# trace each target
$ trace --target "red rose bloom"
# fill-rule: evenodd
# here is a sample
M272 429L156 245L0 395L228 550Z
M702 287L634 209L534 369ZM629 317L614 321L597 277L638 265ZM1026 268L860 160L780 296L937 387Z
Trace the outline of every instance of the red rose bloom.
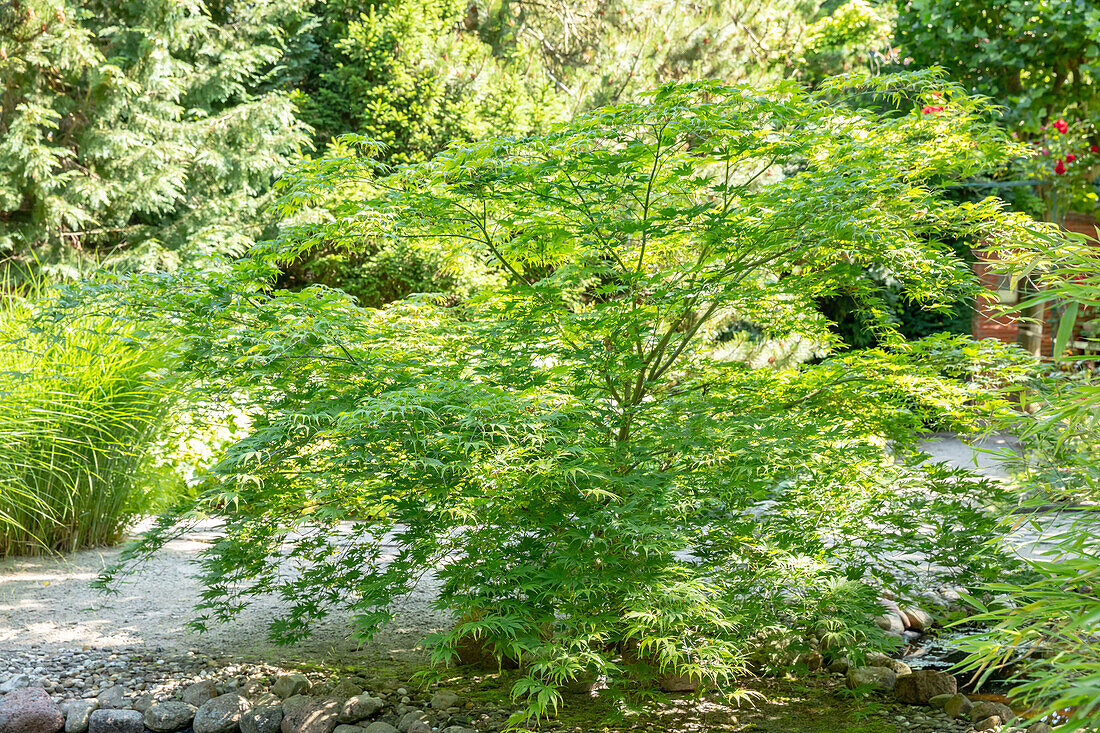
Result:
M942 112L944 109L944 107L939 105L927 105L922 108L922 114L928 114Z
M1100 153L1100 146L1094 145L1092 145L1090 149L1093 154L1095 154Z
M1076 155L1071 153L1066 155L1065 160L1067 163L1071 163L1075 161L1076 159Z
M1054 171L1057 175L1063 175L1066 173L1066 169L1062 160L1060 158L1055 166Z
M1066 134L1068 131L1068 123L1062 118L1060 118L1054 122L1053 125L1061 134Z

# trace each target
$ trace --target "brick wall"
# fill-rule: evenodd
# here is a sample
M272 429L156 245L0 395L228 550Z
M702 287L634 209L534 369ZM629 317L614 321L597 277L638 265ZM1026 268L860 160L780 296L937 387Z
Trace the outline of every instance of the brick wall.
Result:
M994 300L980 299L976 305L973 323L973 336L977 339L995 338L1006 343L1016 344L1020 325L1012 314L1005 315L998 312L1005 302L1009 303L1013 302L1010 298L1009 283L1001 276L993 272L994 265L992 261L983 258L973 264L974 271L986 290L1005 296ZM1043 351L1048 357L1052 351L1051 329L1049 324L1044 323L1043 342ZM1044 311L1044 321L1048 312Z
M977 305L973 322L973 335L975 339L994 338L1007 343L1017 343L1018 324L1011 315L998 315L996 311L998 307L997 302L981 300ZM994 263L985 259L980 259L974 265L974 271L987 290L1007 294L1004 289L1008 287L1008 283L992 271ZM1072 213L1066 216L1065 226L1066 230L1097 237L1097 222L1095 217ZM1043 354L1048 357L1052 354L1054 325L1050 322L1049 311L1044 309L1043 340Z

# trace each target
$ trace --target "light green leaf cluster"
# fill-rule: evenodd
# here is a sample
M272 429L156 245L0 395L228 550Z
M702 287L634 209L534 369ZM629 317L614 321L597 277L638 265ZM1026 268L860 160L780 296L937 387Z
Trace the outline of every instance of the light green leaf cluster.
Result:
M93 287L84 297L118 298L145 312L178 344L192 378L243 398L254 427L211 472L201 498L171 514L126 558L138 561L197 518L217 515L226 528L201 560L205 590L199 625L232 617L252 595L278 593L289 609L270 629L283 642L301 638L332 606L350 607L365 633L373 632L426 569L438 569L440 605L454 613L457 625L434 641L437 661L484 657L521 664L526 674L515 690L536 717L554 708L562 682L605 674L616 687L673 675L719 682L755 664L776 633L829 652L887 643L873 623L875 586L909 592L921 571L964 580L1000 572L1007 562L990 540L998 487L937 466L919 466L910 449L925 414L962 409L972 394L893 351L796 368L754 368L713 358L718 335L731 318L758 323L766 333L832 346L837 342L814 300L850 285L864 267L880 265L903 274L910 292L931 302L947 292L977 287L944 240L970 235L1026 250L1038 225L1004 213L994 201L959 204L943 196L942 185L1001 163L1015 148L982 121L982 103L926 75L831 87L826 98L789 83L764 89L707 82L664 86L643 100L602 108L544 135L452 147L432 160L376 179L374 160L353 153L306 163L280 185L277 211L290 219L345 188L355 193L328 218L259 248L228 272L184 272ZM455 304L427 295L374 311L327 287L288 292L268 288L279 267L327 238L431 239L452 257L491 263L505 275L478 295ZM898 104L879 114L827 102L845 93L877 95ZM934 90L951 97L951 124L919 114L920 96Z
M892 32L892 26L889 19L885 18L880 10L864 0L852 0L836 9L832 14L813 23L807 30L804 43L807 49L814 51L820 51L831 48L881 48L889 39Z

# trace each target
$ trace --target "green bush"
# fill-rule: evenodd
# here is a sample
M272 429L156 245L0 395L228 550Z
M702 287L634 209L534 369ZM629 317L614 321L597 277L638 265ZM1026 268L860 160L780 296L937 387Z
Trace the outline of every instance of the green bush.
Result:
M35 306L12 298L0 315L0 555L66 552L117 541L133 515L150 511L152 501L142 484L150 449L160 435L168 403L168 391L163 381L164 351L137 340L135 329L103 316L83 315L61 323L35 319Z
M89 0L24 0L0 5L0 84L5 90L0 112L0 265L0 276L20 277L28 270L44 270L51 276L74 277L103 265L130 271L169 269L183 263L211 263L223 255L238 256L250 247L267 223L258 213L272 183L308 145L307 129L295 116L295 107L283 87L294 60L286 53L305 30L300 0L204 3L151 0L136 3Z
M989 202L959 205L943 197L937 182L972 175L1017 149L982 121L987 108L931 75L852 83L858 91L900 101L884 115L838 107L792 84L760 90L708 82L664 86L647 99L600 109L546 135L461 146L381 180L369 154L306 162L282 184L279 211L292 221L319 201L349 195L319 227L294 228L226 273L181 273L88 292L122 298L188 344L182 362L191 378L252 400L253 432L226 451L197 501L167 515L124 561L141 560L201 516L221 516L226 528L200 560L206 590L196 625L232 618L254 594L278 593L289 605L270 632L284 643L302 639L331 606L348 606L367 635L389 619L393 600L412 589L425 569L438 569L441 604L457 621L432 644L437 662L458 660L470 643L524 668L513 692L540 716L559 702L558 687L586 673L603 673L617 690L679 674L721 684L747 668L764 629L779 629L838 654L859 644L888 645L874 623L874 591L884 584L906 593L926 564L880 563L883 552L922 553L942 577L967 582L999 574L1006 560L982 544L992 536L998 487L940 467L899 460L884 449L889 438L912 444L912 413L892 394L925 391L932 374L909 380L899 364L833 363L809 370L756 368L713 358L719 333L733 320L759 324L761 332L836 346L815 299L846 286L865 266L890 266L925 300L978 285L948 247L927 244L937 236L982 236L1009 249L1023 248L1043 226ZM364 242L376 237L436 242L449 257L493 262L504 277L468 300L441 304L426 297L371 310L333 289L271 290L279 267L324 241ZM933 90L953 100L943 119L920 115L921 99Z
M286 267L280 279L280 286L296 288L317 284L340 289L356 298L362 306L379 308L415 293L445 293L454 299L468 296L473 287L469 273L452 273L441 253L424 247L417 248L401 240L381 241L377 246L363 246L353 249L332 245L314 251L308 256Z

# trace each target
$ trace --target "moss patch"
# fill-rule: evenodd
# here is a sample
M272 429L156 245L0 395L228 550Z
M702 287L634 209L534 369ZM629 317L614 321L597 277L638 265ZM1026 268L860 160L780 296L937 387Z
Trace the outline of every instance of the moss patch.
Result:
M742 690L732 695L706 694L685 696L651 695L620 698L606 690L590 695L565 695L564 704L556 716L540 725L528 726L531 731L563 731L567 733L790 733L896 733L897 727L888 707L872 699L854 699L843 690L837 678L811 677L797 681L768 679L744 681ZM515 672L476 675L446 674L439 681L444 687L459 690L466 699L479 703L510 707L509 691L516 678Z

